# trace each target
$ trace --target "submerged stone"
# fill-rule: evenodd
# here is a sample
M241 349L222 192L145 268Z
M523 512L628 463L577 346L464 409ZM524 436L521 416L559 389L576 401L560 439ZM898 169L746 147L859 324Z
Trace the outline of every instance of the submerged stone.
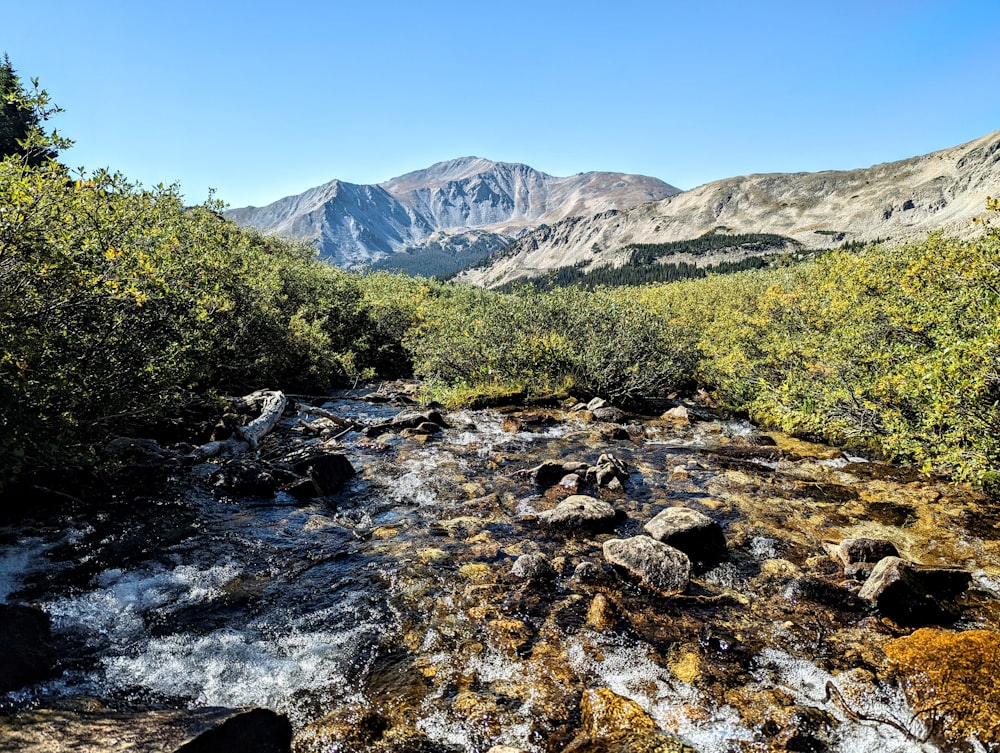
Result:
M239 751L243 753L288 753L291 749L292 729L287 717L265 709L238 710L219 708L203 708L183 711L155 711L123 713L38 709L0 718L0 749L52 753L64 751L100 751L110 753L123 753L140 750L149 753L217 753L225 751Z
M584 730L564 749L565 753L697 753L694 749L671 736L658 730L656 723L636 702L618 695L606 687L586 690L581 700L580 716Z
M676 548L655 540L648 536L637 536L626 539L610 539L603 544L604 557L611 564L621 567L640 578L645 585L664 595L674 595L682 593L686 590L689 582L691 565L688 556Z
M890 641L883 648L892 668L902 681L901 686L916 714L930 730L938 732L947 746L964 747L971 736L987 746L995 745L1000 739L1000 634L986 630L956 632L922 627L911 635Z

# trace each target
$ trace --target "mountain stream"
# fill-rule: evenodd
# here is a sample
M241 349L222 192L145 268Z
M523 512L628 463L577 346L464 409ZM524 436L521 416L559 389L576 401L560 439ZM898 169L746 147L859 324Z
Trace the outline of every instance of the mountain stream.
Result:
M714 418L627 418L618 427L597 422L584 412L526 408L447 412L447 428L431 437L346 433L338 443L358 473L329 499L251 498L221 494L206 483L212 462L185 469L154 497L110 499L101 514L18 523L0 531L0 601L37 604L50 614L61 659L59 677L6 696L7 711L87 697L109 708L266 707L290 717L296 751L485 751L502 744L533 752L562 750L582 732L581 698L599 688L634 703L654 726L702 753L779 750L896 753L950 749L947 734L917 708L889 667L883 648L916 628L896 624L856 598L861 582L848 579L822 546L858 536L890 540L904 558L926 565L959 567L973 574L971 586L956 602L948 630L1000 630L1000 516L987 500L963 488L827 447L760 432L748 423ZM721 524L728 549L719 562L694 570L685 594L663 597L604 560L602 542L641 534L643 525L669 505L694 508ZM611 453L629 469L622 489L579 489L611 503L620 513L614 525L602 533L543 526L538 515L572 492L558 483L541 487L527 471L548 459L592 463ZM391 419L400 409L344 392L321 406L334 414L371 425ZM517 573L518 558L535 553L549 564L535 577ZM995 740L962 741L965 750L986 750Z

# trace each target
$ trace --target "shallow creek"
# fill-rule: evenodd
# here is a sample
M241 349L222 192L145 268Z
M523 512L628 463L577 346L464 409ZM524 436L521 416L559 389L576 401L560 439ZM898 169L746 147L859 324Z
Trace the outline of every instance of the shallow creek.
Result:
M778 446L753 447L755 428L743 422L628 420L629 438L609 439L608 426L571 413L538 409L509 413L489 410L446 413L449 428L429 439L344 435L340 444L358 473L333 499L317 501L230 499L183 477L154 499L113 501L97 520L64 519L4 530L0 539L0 600L39 604L50 614L63 660L59 679L7 696L7 709L90 697L110 709L267 706L290 716L301 752L364 749L485 751L498 743L534 751L560 751L579 733L581 695L602 687L636 702L658 726L701 752L819 750L883 753L942 750L886 669L884 643L911 632L856 604L859 583L847 580L821 546L851 537L889 538L904 558L924 564L962 567L974 574L952 629L1000 629L1000 518L988 502L967 489L773 434ZM722 524L729 552L718 566L694 574L688 592L672 599L656 595L605 563L600 545L609 538L636 535L657 512L673 504L695 508ZM524 471L547 459L594 461L611 452L629 466L622 491L584 489L626 513L614 531L565 534L544 528L536 518L569 492L538 487ZM342 396L323 407L346 418L372 423L390 419L399 409ZM525 580L510 573L518 555L543 553L557 573L553 579Z

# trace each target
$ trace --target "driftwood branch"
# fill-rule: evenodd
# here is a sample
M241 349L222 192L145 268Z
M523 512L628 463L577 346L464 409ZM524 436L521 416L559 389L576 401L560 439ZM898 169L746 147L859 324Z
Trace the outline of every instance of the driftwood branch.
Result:
M238 428L236 432L239 437L249 444L250 449L256 449L260 441L274 426L280 418L288 401L285 396L280 390L263 393L260 416L245 426Z
M203 459L219 456L232 456L256 449L260 441L275 425L280 418L287 403L285 395L279 391L259 391L235 401L248 406L260 405L260 415L248 424L237 429L233 437L226 440L209 442L196 448L193 454L196 458Z
M315 415L327 419L339 427L346 428L355 429L358 425L346 420L329 411L319 407L309 406L300 406L298 410L309 415Z

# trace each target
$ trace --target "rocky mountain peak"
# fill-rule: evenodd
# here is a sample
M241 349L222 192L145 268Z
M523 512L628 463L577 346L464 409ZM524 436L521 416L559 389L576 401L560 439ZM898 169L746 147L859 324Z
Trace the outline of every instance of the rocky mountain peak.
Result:
M335 180L261 208L253 207L231 210L228 215L240 224L313 242L327 259L342 265L368 264L403 250L413 255L430 242L436 252L448 254L447 243L436 230L462 237L456 243L456 252L470 249L468 231L487 230L493 239L478 236L474 246L479 249L501 247L526 230L573 215L587 215L613 208L623 209L676 194L679 190L655 178L614 173L583 173L567 178L554 177L523 164L499 162L472 156L442 162L375 185L362 186ZM466 253L454 262L456 269L471 261Z

